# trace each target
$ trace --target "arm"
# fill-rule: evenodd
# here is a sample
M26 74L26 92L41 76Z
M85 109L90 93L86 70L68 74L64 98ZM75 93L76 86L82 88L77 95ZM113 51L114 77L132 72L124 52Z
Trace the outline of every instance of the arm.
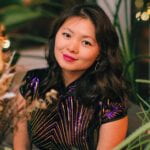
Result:
M99 137L98 141L97 150L113 150L117 145L123 141L126 135L127 130L128 126L128 118L127 116L123 118L116 121L114 121L102 124L102 125L99 130Z
M25 119L20 119L16 124L14 131L13 140L13 144L14 150L29 150L31 149L29 137L28 132L27 124L27 120ZM22 107L23 108L25 106L26 102L24 98L19 94L17 100L18 108L16 109L20 110L20 109L22 110L18 113L23 113Z

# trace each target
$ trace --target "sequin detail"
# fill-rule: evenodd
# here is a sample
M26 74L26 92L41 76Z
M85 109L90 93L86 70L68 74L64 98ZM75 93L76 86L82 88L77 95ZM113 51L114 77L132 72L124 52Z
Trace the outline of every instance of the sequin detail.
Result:
M126 116L126 110L123 101L119 100L111 100L103 101L99 100L99 105L91 106L92 107L87 107L82 104L75 98L74 93L78 86L77 82L75 82L61 92L60 98L55 105L49 105L48 109L44 110L37 110L32 114L32 118L29 123L29 127L31 138L32 143L36 145L40 150L80 150L94 150L97 148L94 144L95 139L94 132L102 124L100 123L104 123ZM28 72L24 79L25 83L20 87L20 92L24 97L29 90L33 96L35 91L35 86L37 88L42 79L41 74L44 79L44 72L47 71L41 70L36 70ZM46 77L47 73L45 73Z
M101 112L102 118L102 123L103 123L115 120L120 118L126 115L126 107L124 101L123 101L119 99L113 100L108 99L106 100L102 103L102 114Z

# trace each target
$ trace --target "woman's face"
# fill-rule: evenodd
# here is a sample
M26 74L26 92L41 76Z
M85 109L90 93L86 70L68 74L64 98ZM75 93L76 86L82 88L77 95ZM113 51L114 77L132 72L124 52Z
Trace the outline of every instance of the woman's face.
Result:
M83 18L79 17L72 17L68 19L67 19L64 23L59 29L56 35L54 51L56 59L59 65L62 69L63 73L77 73L79 76L83 73L94 63L100 52L100 49L95 36L95 27L92 22L88 19Z

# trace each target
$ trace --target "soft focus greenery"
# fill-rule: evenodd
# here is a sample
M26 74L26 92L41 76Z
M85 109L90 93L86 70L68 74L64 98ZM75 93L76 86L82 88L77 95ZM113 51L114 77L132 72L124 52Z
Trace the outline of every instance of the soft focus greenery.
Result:
M96 0L44 0L10 0L3 0L3 2L0 2L0 23L4 24L6 27L6 31L7 35L11 38L11 40L13 43L12 48L17 48L34 45L47 43L48 35L50 27L51 21L58 16L62 11L62 10L66 9L70 6L72 6L76 3L82 3L89 2L96 3Z
M150 80L146 78L137 78L137 62L145 60L149 62L150 56L137 53L136 46L136 41L134 38L134 30L136 26L139 22L136 18L129 15L129 11L128 5L129 1L125 0L116 0L116 4L115 11L111 10L110 4L106 0L102 0L107 6L113 17L113 23L118 33L120 39L120 43L122 59L124 70L124 74L131 84L131 91L132 95L131 97L131 101L137 103L141 108L141 112L138 113L139 119L142 120L142 124L140 128L126 138L126 140L117 147L118 150L124 148L128 150L136 149L143 150L150 150L150 144L149 139L150 133L150 110L149 97L144 97L144 100L139 93L140 89L139 90L139 85L148 85L150 88ZM6 26L6 33L11 40L13 49L21 49L22 47L43 44L47 44L48 34L52 20L58 16L62 11L68 7L73 5L76 3L96 3L96 0L35 0L30 0L28 4L26 0L0 0L0 22ZM123 2L124 2L125 18L126 29L123 31L119 17L119 11ZM145 9L147 1L144 1L145 3L141 9L142 11ZM130 0L131 4L137 0ZM132 13L135 15L135 12Z
M135 102L139 104L142 111L137 113L137 114L142 123L142 125L134 132L125 139L121 144L117 146L115 150L123 150L121 149L130 150L136 150L134 149L143 150L149 150L150 148L150 106L149 97L146 97L146 99L143 99L139 94L140 88L138 88L140 83L141 84L145 84L149 86L146 87L150 87L150 80L148 79L137 79L136 76L137 70L135 69L139 67L137 66L136 66L138 61L147 59L149 63L150 56L146 55L140 55L135 48L136 40L134 40L134 30L139 22L134 18L128 18L129 16L128 12L129 8L128 7L128 2L130 1L117 0L115 13L113 14L109 4L105 1L104 1L108 7L112 14L114 19L113 21L117 31L120 38L120 42L122 59L123 64L124 68L124 74L131 84L131 94L132 92L131 98L130 96L132 102ZM122 3L123 2L125 3L124 8L125 12L124 12L126 17L125 19L126 25L126 29L125 33L122 29L121 24L119 17L119 10ZM131 21L132 23L130 27L130 25Z
M77 3L96 3L96 0L39 0L4 0L0 2L0 16L0 22L6 26L6 33L10 39L12 43L12 49L16 49L18 50L24 47L28 47L46 44L48 40L48 37L51 23L53 19L57 18L62 11L62 10L66 9L70 6L72 6ZM136 80L137 68L136 63L140 60L150 59L150 56L145 56L138 54L135 46L136 42L135 38L133 37L134 29L138 23L135 17L130 19L131 15L129 13L128 3L134 2L120 0L116 0L116 4L115 11L111 10L111 4L104 0L99 0L106 4L113 17L113 23L118 33L120 39L120 43L122 59L123 64L124 68L124 74L131 84L133 96L131 97L131 101L139 103L136 93L138 90L138 86L142 84L136 84ZM124 18L126 26L125 32L121 25L121 21L119 18L120 5L124 2L125 18ZM135 3L138 0L134 0ZM146 80L145 78L141 80Z
M132 95L131 97L131 101L134 102L138 103L140 106L141 110L142 111L137 114L139 118L142 122L142 125L134 132L125 139L121 144L117 146L115 150L123 150L121 149L130 150L136 150L134 149L143 150L149 150L150 148L150 104L149 97L146 97L146 99L143 99L139 94L139 84L144 84L149 85L146 87L150 87L150 80L146 79L137 79L136 76L137 71L136 70L136 63L141 60L148 60L149 63L150 56L141 55L137 53L136 46L135 48L136 41L133 37L134 32L133 31L136 26L138 23L136 19L137 18L131 18L135 21L132 21L132 26L130 26L129 21L131 22L130 18L128 4L129 1L117 0L116 5L116 9L113 15L110 5L106 2L108 1L104 1L105 3L108 7L114 19L113 21L117 31L120 38L120 43L122 59L123 64L124 68L124 74L131 84L131 91ZM121 23L119 17L119 12L122 2L124 2L124 8L126 16L125 20L126 26L125 32L123 32L121 25Z
M125 150L149 150L150 148L150 104L148 103L144 100L137 94L137 96L139 99L141 103L140 104L141 108L141 112L138 112L137 114L142 123L142 125L131 134L119 145L114 149L117 150L123 150L121 149L125 148ZM149 83L150 81L146 82ZM146 107L143 107L144 106ZM147 109L144 109L145 108Z

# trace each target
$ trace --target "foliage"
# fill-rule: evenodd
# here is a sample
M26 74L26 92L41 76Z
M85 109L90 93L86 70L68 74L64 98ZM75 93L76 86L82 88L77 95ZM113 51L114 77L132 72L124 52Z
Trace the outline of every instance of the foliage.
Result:
M149 141L150 135L150 106L148 98L144 100L138 93L139 93L138 84L140 83L149 85L150 84L150 80L144 79L137 79L135 73L136 75L136 69L135 65L137 61L146 59L150 59L150 56L140 55L138 55L135 48L135 44L133 38L133 30L137 23L134 18L134 20L131 28L130 24L129 26L129 21L130 21L128 17L129 16L128 11L128 1L118 0L117 0L115 12L112 11L110 5L106 2L108 1L104 1L105 3L108 7L114 19L113 21L117 31L120 38L120 44L121 50L122 60L124 67L124 74L129 81L131 82L132 92L134 96L132 101L138 103L140 106L142 111L137 114L142 121L143 124L134 132L130 135L119 145L114 149L116 150L120 150L124 148L127 150L140 149L148 150L150 147ZM119 17L119 11L120 7L123 2L124 2L125 12L126 30L124 33L121 26L121 23ZM144 18L145 20L143 21L148 21ZM142 22L142 18L141 16L141 20ZM148 6L147 9L149 9Z
M30 0L30 3L24 3L26 2L21 0L17 0L9 1L11 0L6 0L0 3L0 22L6 26L6 34L10 37L12 42L14 43L12 47L15 48L21 45L26 45L26 42L29 46L31 41L32 44L46 44L47 42L48 32L50 27L51 21L58 16L61 12L63 10L70 6L74 5L74 3L96 3L96 0L64 0L63 2L60 0ZM149 116L150 110L150 106L147 98L144 100L139 94L138 84L143 84L150 85L150 80L146 79L140 79L136 78L136 62L143 60L149 60L150 56L140 55L137 54L135 47L136 42L133 37L133 30L137 24L137 20L142 21L143 15L142 17L143 12L147 12L144 10L147 9L147 3L138 11L142 12L140 13L136 15L137 19L130 20L128 4L129 1L125 0L126 1L120 0L116 0L116 4L115 11L111 10L110 4L106 0L102 0L107 6L113 17L113 22L119 35L120 41L122 60L124 67L124 74L129 81L131 82L132 92L135 96L130 100L137 103L141 106L142 112L138 113L139 118L143 121L143 125L132 134L128 137L127 137L125 141L119 145L116 149L121 149L125 147L130 150L137 148L141 148L144 144L144 150L150 150L150 144L148 143L148 139L150 127L150 120ZM123 31L119 17L119 11L123 2L124 2L125 12L125 20L126 28L124 33ZM133 22L131 27L130 22Z
M144 100L143 100L141 96L137 94L137 96L139 99L141 103L140 104L141 108L141 112L138 112L137 114L139 118L142 122L142 125L131 134L120 144L114 149L116 150L120 150L124 148L127 150L141 149L142 150L149 150L150 146L149 140L150 138L150 104L148 103ZM149 80L147 83L150 82ZM145 106L145 107L142 106L146 105ZM146 109L143 108L147 107L146 108ZM144 82L146 82L145 80Z
M2 33L4 30L4 26L0 25L0 145L5 136L4 135L7 131L10 125L11 119L9 118L12 118L14 114L12 112L12 108L14 107L10 107L14 105L15 95L16 97L15 93L9 91L10 87L11 84L14 77L15 73L14 67L11 67L11 65L12 59L11 59L14 55L11 54L11 55L7 53L7 54L2 51L3 48L6 48L10 46L9 41L5 36L4 37Z
M13 49L19 49L25 46L32 46L40 44L46 44L48 38L51 21L58 16L62 11L68 7L73 5L76 3L96 3L96 0L64 0L63 2L60 0L28 0L26 3L26 0L17 0L11 1L7 0L1 3L0 8L0 22L6 26L6 32L10 39L14 43L11 45ZM136 42L133 37L133 30L137 23L137 22L134 16L134 21L130 21L130 17L128 10L128 5L129 1L117 0L116 5L115 11L112 10L108 1L103 0L103 3L105 3L112 15L114 19L113 20L114 25L118 33L120 39L120 43L122 59L123 64L124 68L124 74L131 84L133 94L134 93L138 90L138 86L135 81L137 71L136 67L136 63L140 60L150 59L150 56L145 56L137 55L135 47ZM119 13L121 5L124 1L125 19L126 28L124 32L121 25L121 21L119 18ZM137 96L134 94L134 97L131 98L133 102L139 103ZM133 28L131 27L130 22L133 22L132 24ZM146 7L144 4L144 10ZM145 12L143 9L140 10Z
M35 44L43 44L47 43L48 36L48 32L50 28L51 21L58 16L62 11L63 10L70 6L74 5L76 3L86 3L84 2L93 3L97 1L95 0L64 0L63 2L60 0L28 0L26 3L26 0L20 1L22 0L16 0L13 2L8 1L10 0L5 0L5 2L2 2L0 6L0 22L6 26L6 32L9 37L13 43L12 48L21 47L23 47L23 45L29 45L29 47L32 43L32 47Z
M136 46L136 40L133 35L134 35L134 32L135 28L139 23L138 19L137 21L134 15L133 18L129 13L129 6L128 4L132 5L132 3L138 1L136 0L135 0L131 2L124 0L126 1L121 0L117 0L116 3L115 11L112 10L109 3L108 2L103 0L103 1L112 15L113 19L114 26L115 26L119 36L120 40L120 45L122 58L122 62L124 67L124 75L128 80L131 84L131 92L133 96L131 99L132 102L138 103L140 102L136 94L138 92L139 92L138 86L139 86L136 81L138 81L138 83L143 81L147 79L136 79L137 68L136 63L142 60L148 60L149 62L150 56L145 55L141 55L137 53ZM123 3L124 8L123 8L125 12L124 11L125 17L125 27L127 28L123 29L122 26L121 21L122 21L119 17L119 13L122 3ZM147 12L147 14L150 18L150 14L148 14L148 12L150 9L149 4L145 2L145 4L143 4L143 7L145 7L140 9L145 13ZM143 20L141 19L140 21L149 21L147 20ZM145 9L147 10L144 10ZM135 15L135 12L134 13Z
M45 100L41 99L38 98L37 92L36 91L32 99L28 97L26 104L21 108L18 106L22 103L18 101L18 93L11 88L16 71L16 67L12 64L15 54L15 53L4 52L4 49L9 47L10 43L6 36L3 35L3 31L5 30L4 26L0 24L0 147L1 145L5 139L8 132L12 129L16 130L16 124L18 120L26 119L30 119L31 115L32 112L36 109L45 109L56 100L57 100L57 93L56 91L52 89L46 93L45 98ZM38 87L37 81L36 83L35 90L37 91ZM1 146L0 149L2 149Z

